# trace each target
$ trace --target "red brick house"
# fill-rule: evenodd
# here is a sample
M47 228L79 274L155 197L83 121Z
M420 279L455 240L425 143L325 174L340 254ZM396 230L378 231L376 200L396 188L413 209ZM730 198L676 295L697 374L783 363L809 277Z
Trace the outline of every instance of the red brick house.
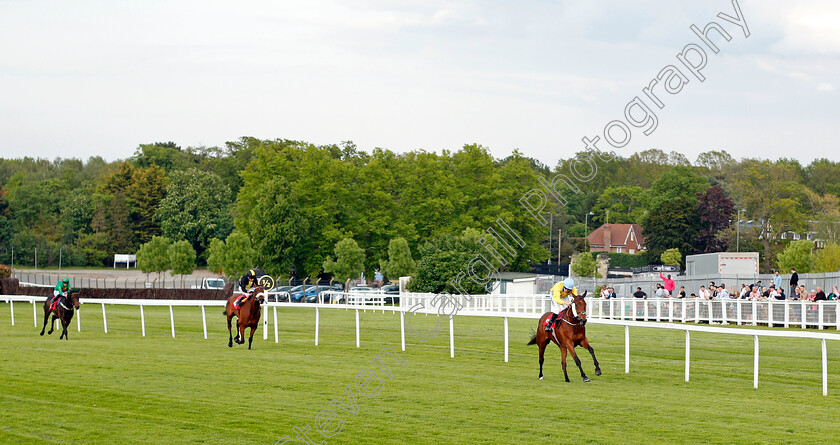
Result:
M605 224L598 228L587 236L592 251L623 253L628 253L635 254L645 249L645 239L642 233L642 227L637 224Z

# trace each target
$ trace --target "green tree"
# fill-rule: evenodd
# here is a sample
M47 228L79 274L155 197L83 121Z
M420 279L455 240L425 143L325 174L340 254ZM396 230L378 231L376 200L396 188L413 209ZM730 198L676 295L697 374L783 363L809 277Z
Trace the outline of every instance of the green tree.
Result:
M196 258L196 253L191 244L185 240L181 240L170 244L168 251L171 270L170 274L173 276L180 274L183 286L183 275L190 274L195 270L196 266L195 262Z
M167 182L164 170L155 164L146 168L136 170L132 178L132 182L126 189L126 200L131 211L130 215L133 229L137 242L142 243L147 242L151 237L161 233L159 225L154 216L159 204L166 194Z
M414 274L416 270L416 263L412 258L408 243L404 238L401 237L390 240L388 251L389 260L380 260L380 266L382 271L389 279L393 279Z
M671 248L664 251L660 257L663 264L668 265L680 265L682 262L682 256L679 250L675 248Z
M419 254L416 273L409 282L408 287L411 292L440 293L446 291L455 294L462 294L461 290L455 288L449 283L466 270L470 263L480 251L480 246L469 236L444 235L435 238L418 248ZM465 278L460 281L461 286L465 292L474 295L479 295L487 293L487 288L469 278Z
M210 239L210 242L207 251L207 265L209 270L213 273L222 276L224 275L224 270L226 263L225 253L226 249L225 242L217 238Z
M829 243L824 248L817 251L813 257L813 268L812 272L821 273L835 272L840 271L840 245L833 243Z
M803 240L791 242L785 250L777 255L779 270L789 270L793 268L800 273L807 273L811 272L814 264L812 253L814 245L813 241Z
M223 271L230 277L235 277L241 275L247 270L255 266L256 252L253 248L249 237L242 232L234 231L228 237L225 242L224 265Z
M607 188L598 198L592 210L594 214L590 219L590 227L597 227L602 224L606 223L606 217L608 211L609 213L609 222L615 224L623 224L638 223L642 221L644 213L648 208L648 197L645 191L641 187L635 186L620 186Z
M364 262L365 258L364 251L352 238L346 238L336 243L334 252L336 257L334 261L330 256L324 260L323 267L324 271L328 273L332 273L336 279L343 281L358 276L364 269Z
M191 244L199 256L203 256L212 237L225 238L232 229L232 219L230 215L231 196L230 191L218 175L193 168L183 171L176 171L171 174L165 197L161 201L155 212L155 219L160 222L160 227L163 235L175 239L185 239Z
M137 266L142 272L147 274L147 281L149 273L158 273L160 279L162 273L170 268L170 264L169 247L171 242L168 238L160 236L154 236L150 241L141 245L139 250L136 252Z
M601 278L601 276L597 269L597 261L591 252L582 252L574 255L570 267L575 276Z
M643 231L646 241L647 254L650 262L655 262L659 260L663 252L671 248L677 248L684 256L691 252L698 232L698 219L694 200L682 197L670 200L649 213L643 224Z

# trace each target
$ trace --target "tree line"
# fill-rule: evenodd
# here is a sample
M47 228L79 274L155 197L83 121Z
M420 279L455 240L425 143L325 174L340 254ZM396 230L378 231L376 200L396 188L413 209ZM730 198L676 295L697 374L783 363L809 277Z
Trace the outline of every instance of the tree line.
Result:
M130 158L109 163L98 157L87 159L0 159L0 262L10 263L13 248L16 264L32 265L37 247L39 267L57 265L60 254L63 266L110 266L114 253L136 253L156 236L190 245L197 264L229 275L256 265L277 276L317 276L324 273L346 274L348 261L371 277L375 270L387 271L391 243L397 242L415 264L414 274L446 273L424 258L457 259L476 251L475 236L501 216L527 243L506 269L521 272L552 257L567 263L575 251L584 250L584 221L593 229L606 222L642 224L647 241L647 261L656 264L667 249L677 249L682 259L685 255L733 249L760 251L764 272L780 266L779 256L790 243L781 234L813 232L830 246L837 243L840 214L840 164L823 158L804 166L795 160L735 159L724 151L703 152L692 165L682 154L653 149L598 163L598 174L568 198L567 206L552 201L545 209L551 226L543 226L519 204L520 196L539 185L538 179L564 171L573 158L561 159L552 168L515 151L505 158L495 159L484 146L469 143L456 151L395 153L386 149L360 150L351 142L319 146L297 140L241 138L222 147L180 147L171 142L140 145ZM562 229L564 241L559 247L555 234ZM736 219L751 221L737 227Z

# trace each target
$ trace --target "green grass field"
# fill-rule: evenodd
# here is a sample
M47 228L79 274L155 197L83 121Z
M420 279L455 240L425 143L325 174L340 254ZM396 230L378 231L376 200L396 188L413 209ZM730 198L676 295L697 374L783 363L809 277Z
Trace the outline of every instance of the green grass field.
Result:
M208 309L209 340L203 340L199 308L175 308L176 338L170 336L168 308L146 308L146 338L140 336L139 308L108 306L108 334L103 333L99 305L82 306L82 331L77 333L74 320L68 341L58 341L59 331L41 338L33 324L31 305L15 304L16 326L10 326L9 304L0 304L0 443L274 443L284 436L295 437L294 427L312 427L308 434L317 443L401 444L548 443L838 443L840 439L840 342L829 341L829 396L822 396L820 342L815 340L761 338L760 389L752 389L753 338L693 332L691 382L684 382L684 333L677 331L631 328L631 374L624 374L624 328L589 324L588 333L605 374L595 377L591 360L584 350L581 359L593 382L584 384L570 360L570 383L563 382L558 348L547 349L544 381L538 381L537 347L526 346L535 321L510 320L510 363L503 362L503 328L502 319L456 317L456 358L449 358L448 330L425 343L407 336L406 352L400 352L399 314L361 313L362 348L355 348L355 324L353 311L321 310L320 346L314 346L314 309L286 308L279 309L280 343L275 345L272 327L267 342L256 332L253 351L238 345L230 350L221 309ZM364 369L377 369L372 360L385 347L397 350L406 363L403 368L387 357L383 362L395 373L374 396L363 396L355 388L354 378ZM343 428L328 439L314 430L317 413L331 407L339 416L326 428ZM351 385L359 411L354 414L329 404L332 398L350 404L344 388ZM420 317L417 332L432 327L433 317Z

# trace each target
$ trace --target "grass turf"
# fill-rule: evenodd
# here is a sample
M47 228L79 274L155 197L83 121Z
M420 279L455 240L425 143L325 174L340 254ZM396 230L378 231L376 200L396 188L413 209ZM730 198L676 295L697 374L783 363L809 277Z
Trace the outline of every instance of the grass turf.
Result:
M317 443L458 444L491 443L837 443L840 439L834 418L840 397L840 342L829 341L829 396L822 396L820 344L817 340L761 338L759 390L752 389L753 339L745 336L692 333L691 383L684 382L684 334L678 331L631 328L631 373L624 374L624 328L589 324L588 333L605 375L596 378L590 356L578 348L584 368L593 381L584 385L571 359L568 364L571 383L564 383L557 347L547 349L544 380L538 381L537 347L526 345L536 321L510 319L510 363L503 363L503 324L500 318L455 317L456 358L450 358L447 323L437 337L425 342L407 336L406 352L400 351L399 314L361 312L361 348L355 348L355 320L353 311L321 310L320 346L314 346L314 309L279 308L280 343L275 345L272 325L267 342L258 329L252 350L236 345L230 350L221 308L207 309L209 340L203 340L200 309L175 307L176 338L171 338L168 308L145 307L147 337L140 336L139 307L107 306L109 333L103 333L101 309L96 304L81 307L82 332L72 323L69 341L58 341L59 331L41 338L33 324L31 304L15 304L16 326L10 326L9 304L0 304L0 443L274 443L287 435L300 443L293 428L310 426L309 436ZM375 396L363 396L355 387L356 374L365 369L379 370L372 361L383 348L394 348L405 361L405 367L386 357L382 361L394 374ZM330 408L338 414L328 428L342 428L329 439L315 431L316 414ZM349 405L345 387L351 386L359 411L355 415L330 403L333 399ZM416 317L415 330L426 333L433 326L435 317Z

